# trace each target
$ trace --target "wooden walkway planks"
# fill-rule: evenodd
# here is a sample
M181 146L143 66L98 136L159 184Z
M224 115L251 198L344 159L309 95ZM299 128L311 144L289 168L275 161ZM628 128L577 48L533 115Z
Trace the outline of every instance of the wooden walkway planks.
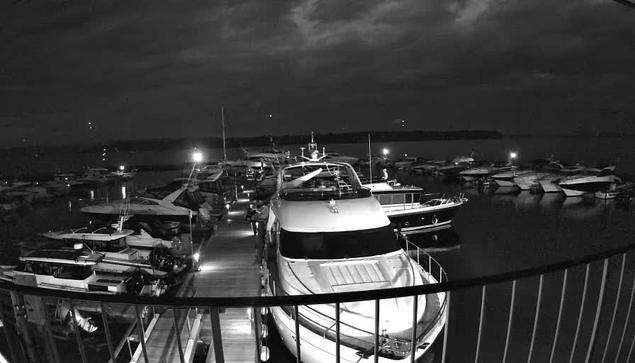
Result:
M199 271L189 275L184 284L189 285L180 290L178 296L217 297L259 296L261 292L260 279L260 264L256 258L258 237L253 234L250 223L244 220L244 212L247 207L246 202L238 202L233 204L228 216L219 223L218 229L213 236L204 240L201 244L200 252ZM252 315L247 308L235 308L231 309L221 309L220 321L225 362L255 362L257 342ZM163 363L180 362L175 330L173 312L169 310L162 314L146 342L149 361ZM210 347L206 362L215 362L213 347L209 310L206 310L201 322L200 339ZM189 335L187 326L183 326L180 333L183 350L185 351ZM137 362L144 362L143 354Z
M232 210L219 227L217 234L203 245L201 251L200 271L196 274L193 284L198 296L214 297L229 296L235 297L244 296L259 296L261 292L260 280L260 264L256 258L258 236L254 236L250 223L244 220L243 215L246 205L239 202L234 204ZM220 321L225 362L230 363L254 362L256 357L256 338L252 315L246 307L221 310ZM211 325L208 315L204 321L201 335L204 341L212 342ZM212 343L205 362L216 362Z

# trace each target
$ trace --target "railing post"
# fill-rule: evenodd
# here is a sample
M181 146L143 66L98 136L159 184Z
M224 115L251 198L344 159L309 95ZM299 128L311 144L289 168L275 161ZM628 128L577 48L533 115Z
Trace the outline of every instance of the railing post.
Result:
M256 356L255 361L259 361L261 353L261 343L263 338L264 338L263 334L261 330L263 326L264 322L262 322L261 318L260 309L255 307L251 307L251 311L253 318L253 328L255 333L256 347Z
M137 322L137 329L139 333L139 337L142 349L142 351L145 361L145 363L150 363L148 358L145 337L145 331L139 310L139 305L135 304L135 314Z
M174 323L175 336L177 341L177 347L179 352L179 356L181 363L185 363L185 361L183 349L181 339L181 329L179 329L178 319L177 314L177 310L175 306L172 306L173 313ZM188 319L188 317L185 318Z
M635 275L634 275L631 292L628 308L628 310L623 329L618 347L617 353L616 354L615 363L617 363L621 350L624 340L626 331L628 326L628 322L629 322L632 309L633 299L635 295Z
M380 312L380 300L376 298L375 303L375 334L374 355L374 363L378 363L379 359L379 344Z
M336 309L335 313L336 325L336 349L335 354L336 352L336 363L340 363L340 303L336 301L335 305L335 309Z
M78 325L76 320L75 307L72 299L69 299L70 310L72 322L74 329L79 352L83 363L87 363L87 360L86 355L84 350L83 341L81 337L81 334L79 330L80 329Z
M553 361L555 354L556 347L558 339L559 330L562 316L563 309L566 290L568 273L568 269L565 269L564 271L561 295L559 308L557 322L554 335L550 357L549 363L553 363Z
M3 328L6 340L9 347L10 353L12 358L12 362L18 363L19 361L15 351L16 343L14 340L15 335L9 330L8 320L7 319L4 310L4 306L0 300L0 319L3 323Z
M210 309L210 315L212 334L212 342L216 363L224 363L224 356L221 331L219 311L219 307L212 306Z
M444 338L442 350L442 354L441 363L445 363L446 361L446 353L448 341L449 321L449 314L448 312L450 308L450 299L451 291L447 291L446 294L446 304L444 313L446 316L446 320L444 328Z
M529 351L528 356L527 363L530 363L531 361L534 345L537 326L539 320L539 316L541 304L541 301L543 285L544 275L542 274L540 275L539 284L537 298L535 315L533 328L532 330L532 334Z
M587 263L586 267L585 278L583 288L582 297L580 305L580 310L577 324L571 351L569 361L569 363L572 363L578 338L584 310L584 306L586 298L586 293L588 285L588 281L590 269L590 263Z
M416 342L417 334L417 325L418 299L418 295L413 295L413 303L412 322L411 345L411 351L410 362L415 363L415 359L417 347L417 340Z
M296 345L296 357L297 363L301 363L301 351L300 334L299 313L299 306L295 304L294 309L294 321L295 325Z
M609 259L607 257L604 261L603 271L602 278L596 311L592 330L592 334L589 342L585 362L586 363L590 361L591 354L595 345L595 341L601 310L603 304L605 288L608 267L608 263ZM608 342L606 344L608 347Z
M627 253L622 254L622 262L618 284L618 287L615 300L616 299L613 311L612 317L606 342L604 351L602 356L601 363L604 363L607 353L610 344L616 316L620 298L623 281Z
M479 355L481 338L482 334L482 330L484 314L485 301L486 291L486 285L482 285L482 295L481 300L480 313L478 331L475 356L474 362L477 363Z
M508 317L508 323L504 351L502 362L504 363L506 362L509 343L512 325L515 300L516 284L517 280L513 280L512 284L512 288L510 305L510 309Z
M102 302L100 302L100 306L105 335L106 335L109 352L112 362L116 362L116 357L114 351L112 339L109 326L108 319L106 312L105 304Z

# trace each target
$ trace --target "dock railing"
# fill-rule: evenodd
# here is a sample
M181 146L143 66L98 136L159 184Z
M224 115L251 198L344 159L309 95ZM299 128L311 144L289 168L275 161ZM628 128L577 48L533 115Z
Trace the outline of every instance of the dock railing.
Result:
M60 363L74 358L83 363L102 361L122 362L131 360L120 347L121 339L127 339L133 322L138 337L144 337L153 320L153 314L175 314L171 324L161 334L156 326L151 337L130 342L140 348L143 362L166 361L189 363L194 356L176 353L185 349L174 344L164 356L159 356L146 345L153 339L178 342L168 337L182 334L177 317L195 310L202 319L201 324L211 325L211 334L202 334L195 343L212 350L215 361L219 363L232 359L223 354L224 338L231 333L221 328L220 319L226 308L246 308L252 320L267 307L290 306L293 312L299 312L298 307L317 304L340 304L359 301L375 301L377 323L381 300L403 297L414 297L443 292L447 293L449 314L444 329L428 352L431 362L605 362L628 362L632 357L635 344L635 324L632 312L635 293L635 259L632 252L635 243L554 263L485 276L459 280L448 279L443 273L434 272L439 263L416 248L408 247L408 251L416 251L416 260L438 278L438 283L421 286L317 295L233 297L210 298L204 297L138 297L59 291L0 282L0 313L6 345L0 343L0 352L12 362L43 362ZM52 318L58 298L68 300L70 308L65 319L55 322ZM87 306L91 307L97 332L87 333ZM333 333L339 343L340 317L336 313ZM381 359L376 352L361 361L377 362ZM297 342L295 356L302 357L301 335ZM333 362L343 361L337 348L333 353ZM296 338L300 320L296 313ZM259 351L261 359L269 357L264 351ZM374 332L377 343L381 335L379 331ZM258 329L258 323L251 323L252 328ZM414 363L414 355L407 359Z

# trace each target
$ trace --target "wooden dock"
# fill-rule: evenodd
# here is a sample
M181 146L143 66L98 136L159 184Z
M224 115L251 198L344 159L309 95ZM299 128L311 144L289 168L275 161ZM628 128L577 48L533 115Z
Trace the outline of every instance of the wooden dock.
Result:
M216 232L201 241L199 250L200 256L199 271L190 273L178 296L221 297L259 296L261 292L261 282L260 263L257 258L258 236L254 235L250 223L244 220L244 214L248 207L246 195L239 195L238 201L233 204L228 214L219 224ZM146 334L146 348L149 362L181 363L177 339L179 334L185 362L189 363L193 361L197 342L201 341L209 345L205 362L216 362L212 340L212 325L208 308L204 313L191 310L186 316L185 311L179 313L179 319L175 319L172 311L165 311ZM245 308L221 309L219 317L222 336L224 361L228 363L237 362L257 362L257 348L256 325L252 312ZM133 357L132 362L146 362L139 345L137 354ZM174 329L175 321L178 321L178 332Z

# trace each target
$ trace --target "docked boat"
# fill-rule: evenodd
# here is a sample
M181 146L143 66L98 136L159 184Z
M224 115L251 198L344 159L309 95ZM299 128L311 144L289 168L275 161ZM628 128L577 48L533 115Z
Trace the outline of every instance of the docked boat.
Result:
M158 248L165 249L169 251L176 250L180 250L181 244L179 239L175 236L168 240L150 235L147 230L151 228L145 223L141 222L139 230L116 228L104 226L96 228L92 227L84 227L76 229L65 229L43 233L42 236L50 240L77 242L81 242L91 249L104 252L118 251L125 248L132 248L138 251L139 257L145 260L149 260L151 253ZM183 254L178 252L179 255Z
M375 340L375 322L373 290L431 284L439 282L407 255L397 242L397 237L380 205L368 189L363 187L351 164L325 162L312 157L312 160L289 165L279 172L277 190L271 201L267 228L271 239L267 242L265 265L266 295L275 296L369 291L369 301L342 303L339 311L340 323L339 350L341 362L357 362L368 359L374 354ZM382 300L380 304L378 362L409 361L412 352L417 359L429 348L445 325L447 317L446 293L442 292L418 296L416 311L411 297ZM298 307L301 354L300 360L307 363L334 362L337 348L335 303ZM292 353L296 355L296 328L292 307L271 307L271 315L284 344ZM416 325L416 334L411 330Z
M635 189L635 183L629 182L625 182L623 183L619 183L609 184L607 188L599 190L595 192L595 198L600 199L629 199L633 197Z
M384 180L365 183L363 186L371 190L372 194L380 203L384 212L389 218L394 229L404 233L412 232L450 224L454 216L467 200L463 194L434 196L425 194L422 188L415 186L407 186L391 181Z
M103 168L95 167L93 168L87 168L85 171L83 176L77 178L77 181L91 187L99 187L117 179L109 169Z
M411 165L410 172L414 174L431 174L435 172L447 164L447 161L443 160L429 160Z
M532 173L535 173L531 170L518 170L515 166L509 170L502 171L494 174L489 177L499 186L502 187L514 187L519 186L515 180L515 179L523 176L527 176ZM526 190L531 189L528 187L522 188L520 189ZM524 180L523 178L519 180Z
M50 248L34 250L25 255L19 257L18 266L6 267L0 272L0 279L21 285L25 285L58 290L112 294L134 294L159 296L165 292L165 288L161 279L146 278L143 270L133 266L129 266L125 268L112 268L104 260L106 254L85 250L81 247L73 249L54 249Z
M164 189L148 190L141 195L130 200L119 200L108 203L88 206L79 209L85 214L92 218L110 221L117 219L124 211L128 215L133 216L138 220L152 220L157 219L163 221L173 221L185 223L198 223L202 224L210 222L209 210L203 197L197 191L185 186L171 192Z
M474 166L475 160L472 156L457 156L445 165L437 168L434 172L435 175L442 176L455 176L460 172Z
M395 170L410 171L412 167L413 166L423 161L420 157L414 156L407 156L402 159L395 162L394 167Z
M565 195L569 197L581 196L585 194L595 194L595 192L601 191L610 190L612 185L614 189L617 184L621 182L621 178L615 175L614 174L614 167L610 166L600 170L596 170L590 169L583 173L561 179L558 183Z

